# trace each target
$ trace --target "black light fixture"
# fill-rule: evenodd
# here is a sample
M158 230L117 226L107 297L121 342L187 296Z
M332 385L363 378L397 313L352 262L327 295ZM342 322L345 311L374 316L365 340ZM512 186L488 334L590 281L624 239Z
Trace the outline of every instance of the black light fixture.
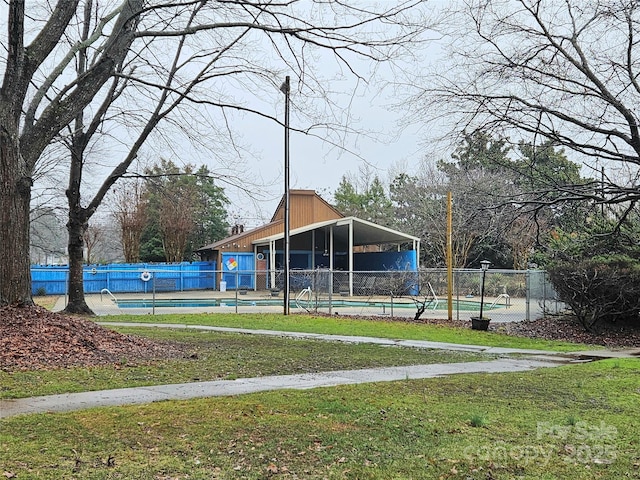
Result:
M482 272L481 293L480 316L479 314L481 321L483 318L483 306L485 287L485 279L486 273L490 266L491 262L487 260L484 260L480 262Z

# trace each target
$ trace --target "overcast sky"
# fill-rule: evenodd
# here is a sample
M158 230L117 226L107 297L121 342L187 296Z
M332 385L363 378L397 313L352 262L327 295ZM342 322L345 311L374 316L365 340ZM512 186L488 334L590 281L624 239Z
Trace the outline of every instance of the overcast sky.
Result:
M392 81L391 75L383 72L379 77L358 88L358 95L349 99L350 104L348 126L355 133L346 133L340 146L324 141L321 129L315 133L321 138L294 131L305 126L296 114L299 93L292 77L291 94L290 185L292 189L314 189L329 202L344 174L356 174L365 163L386 185L390 171L401 165L407 169L415 168L426 154L434 155L434 151L427 145L429 139L435 137L433 130L426 130L424 125L416 124L403 128L399 125L405 114L402 110L390 108L397 101L390 88L382 89L385 79ZM276 122L246 114L243 119L236 119L234 127L240 134L241 139L255 155L247 159L243 166L248 183L256 182L262 185L259 189L263 199L257 203L251 202L245 195L228 186L226 191L234 202L230 210L232 220L251 226L260 225L271 216L284 192L284 128ZM284 121L284 95L279 92L270 104L266 102L258 108ZM422 55L426 62L435 61L440 53L438 42L432 41Z
M341 79L324 87L336 95L333 100L349 114L338 119L351 133L336 136L339 126L334 128L331 141L323 141L325 134L322 129L313 130L314 135L306 135L295 130L308 128L309 119L299 114L310 105L304 89L296 84L295 73L291 73L290 185L292 189L313 189L330 201L344 174L356 174L364 164L387 185L389 178L389 170L401 164L409 169L416 167L425 154L425 142L430 138L420 124L401 129L399 122L403 117L403 111L388 108L397 101L391 89L382 89L386 82L394 82L394 76L387 67L378 65L375 78L370 76L371 66L364 62L351 64L363 78L345 78L346 66L336 61L332 54L321 52L311 74L319 78ZM148 141L138 157L154 164L162 157L179 163L206 164L214 174L235 176L241 185L255 194L249 195L230 185L223 185L232 203L229 209L230 221L253 227L268 221L284 192L284 127L276 122L257 115L226 110L222 116L221 132L212 133L209 152L195 152L193 146L179 140L179 135L172 136L170 127L163 126L154 140ZM262 114L284 120L284 95L276 89L272 92L243 92L229 87L231 96ZM91 190L103 182L104 174L114 161L126 154L126 145L102 144L93 153L95 166L87 172L85 201ZM421 68L439 54L438 45L435 41L416 52L420 64L411 66ZM234 141L243 148L229 147L229 136L225 137L225 128L232 132ZM315 111L323 111L322 99L315 99L312 106ZM431 0L428 7L446 4L446 0ZM99 217L109 215L107 205L99 211ZM230 150L225 160L225 147ZM0 8L0 13L4 19L4 8ZM283 79L275 79L280 84Z
M399 114L391 112L382 105L376 105L376 98L371 95L358 100L351 110L354 119L351 125L356 125L360 133L347 135L343 149L319 138L292 131L290 135L290 185L292 189L309 189L317 191L329 202L343 175L348 173L357 174L360 167L366 163L384 182L388 177L388 169L400 162L416 165L421 156L420 149L421 134L418 126L400 130L398 123ZM260 189L265 198L255 205L231 187L226 188L232 199L240 202L233 205L230 213L240 222L254 226L262 223L263 218L271 216L284 191L284 128L265 119L247 118L241 124L251 148L260 157L248 163L247 180L262 183ZM291 118L292 129L296 126L293 111ZM284 115L284 95L280 114Z

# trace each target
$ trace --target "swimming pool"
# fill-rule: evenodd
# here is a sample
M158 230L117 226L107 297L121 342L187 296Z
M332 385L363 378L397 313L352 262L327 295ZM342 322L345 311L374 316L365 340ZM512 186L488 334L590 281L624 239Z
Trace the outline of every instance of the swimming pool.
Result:
M238 299L232 298L190 298L180 299L176 298L170 299L120 299L114 300L118 307L123 309L132 308L196 308L250 306L283 306L283 299ZM290 301L290 307L325 308L378 308L384 309L399 308L416 309L415 303L404 302L400 303L385 301L372 301L337 299L325 300L302 301L297 304L295 300ZM474 311L480 309L480 302L468 300L454 301L453 308L463 311ZM447 302L440 300L435 310L447 310ZM490 306L485 303L484 310L491 310L503 307L503 305ZM430 305L427 309L434 309Z
M252 299L217 298L213 299L156 299L155 301L151 299L120 299L115 301L119 308L161 308L165 307L172 308L194 308L217 307L252 306L283 306L283 299ZM391 306L391 302L361 301L351 301L350 300L332 300L331 305L335 307L376 307ZM329 308L329 300L309 301L298 302L307 306L310 304L319 308ZM414 304L404 304L394 303L394 307L402 308L405 307L415 308ZM290 303L292 307L298 306L294 299Z

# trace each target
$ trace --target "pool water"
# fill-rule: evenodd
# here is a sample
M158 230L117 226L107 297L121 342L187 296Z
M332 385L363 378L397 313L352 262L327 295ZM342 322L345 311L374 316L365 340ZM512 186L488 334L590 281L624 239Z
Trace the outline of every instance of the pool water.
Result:
M196 308L219 307L250 306L283 306L283 299L249 299L219 298L203 299L198 299L147 299L122 299L116 300L117 307L125 309L130 308ZM332 308L338 307L343 308L349 307L354 308L370 307L375 308L392 308L391 302L333 299L330 304ZM480 309L480 302L466 300L454 301L454 309L465 311L474 311ZM329 300L310 301L299 301L300 306L316 308L330 308ZM403 308L416 309L415 303L394 303L393 308ZM447 305L446 301L439 301L436 310L447 310ZM488 310L502 307L502 305L490 306L485 303L483 309ZM290 301L291 308L298 306L295 301ZM428 309L433 308L429 305Z
M176 307L189 308L243 306L279 306L283 305L283 299L267 299L245 300L230 298L221 298L217 299L157 299L155 301L144 299L133 299L117 300L116 302L119 308L151 308ZM377 302L338 300L332 300L331 305L334 307L376 307L391 306L391 302ZM306 306L310 304L319 308L328 308L329 304L329 300L324 300L308 302L306 300L298 303ZM394 303L394 308L401 308L406 307L415 308L414 304L398 304ZM291 306L296 306L296 301L290 301Z

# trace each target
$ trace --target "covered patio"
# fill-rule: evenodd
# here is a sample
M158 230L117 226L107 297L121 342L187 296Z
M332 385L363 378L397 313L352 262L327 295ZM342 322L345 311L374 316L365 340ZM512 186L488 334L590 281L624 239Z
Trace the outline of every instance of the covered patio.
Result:
M295 229L290 232L290 266L292 270L306 270L325 269L333 273L334 286L332 290L352 296L374 285L366 285L375 281L375 277L369 276L363 278L357 272L370 272L395 270L416 271L419 267L418 263L420 242L419 238L354 217L346 217L319 222ZM253 241L253 245L256 258L265 260L265 269L270 272L269 285L277 285L276 272L282 269L284 264L284 232Z
M290 275L294 278L304 272L330 271L331 292L352 295L360 293L366 287L365 282L375 282L375 278L366 279L366 272L417 271L420 245L419 238L352 216L345 216L312 190L292 190L289 235L289 259ZM245 232L243 225L235 225L230 236L197 250L202 259L215 262L220 272L219 280L226 288L248 290L281 289L283 285L285 234L284 196L270 222ZM294 289L304 285L299 282L291 282Z

